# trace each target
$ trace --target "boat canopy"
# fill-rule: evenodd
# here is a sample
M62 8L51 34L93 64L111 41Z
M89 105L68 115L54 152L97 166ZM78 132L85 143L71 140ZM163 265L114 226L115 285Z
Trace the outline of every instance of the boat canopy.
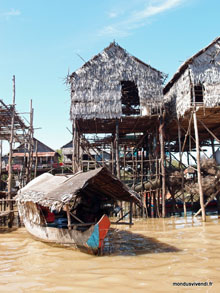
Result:
M86 172L81 172L71 175L53 175L49 173L44 173L31 181L26 186L19 190L17 195L16 200L22 203L27 202L33 202L48 207L52 210L59 210L63 205L67 204L77 196L96 196L103 200L125 201L129 202L131 201L141 205L140 199L137 193L129 188L109 171L105 166L97 169Z

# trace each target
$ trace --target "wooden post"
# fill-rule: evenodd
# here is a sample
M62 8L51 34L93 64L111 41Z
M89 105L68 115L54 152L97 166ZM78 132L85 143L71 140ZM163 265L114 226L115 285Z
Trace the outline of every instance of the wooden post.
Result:
M115 150L114 148L115 136L116 135L112 134L111 149L111 153L112 167L112 174L115 175Z
M163 116L160 117L160 125L159 130L160 140L160 144L161 160L161 164L162 182L162 216L164 219L166 215L165 204L166 190L165 175L165 168L164 164L165 160L164 141L164 116L166 114L163 114Z
M215 155L215 149L214 140L215 139L211 138L211 142L212 152L213 158L216 158L214 157Z
M179 120L177 121L178 127L178 135L179 151L179 158L180 156L179 166L181 174L181 187L182 197L184 213L184 217L186 217L187 214L186 213L185 194L184 196L184 175L182 165L182 154L181 137L181 131L180 124Z
M131 200L130 203L130 207L129 220L129 224L132 225L132 219L133 209L133 205Z
M201 208L202 212L202 221L206 221L205 209L204 204L203 192L202 185L201 171L200 160L200 153L199 142L199 138L197 122L196 112L194 111L193 113L194 127L196 143L197 162L197 166L198 182L199 187L200 203Z
M119 123L117 119L116 122L116 135L115 139L116 145L116 166L117 176L120 180L120 162L119 147Z
M29 143L30 145L30 155L29 160L30 158L29 167L29 180L33 179L32 178L32 171L33 155L33 114L32 99L30 101L30 139L29 137L30 141Z
M12 111L11 116L12 114L11 121L11 131L9 145L9 152L8 169L8 198L11 199L12 199L12 178L13 176L12 171L13 173L12 165L12 161L13 151L12 147L14 139L14 129L15 111L15 76L13 76L13 96ZM10 211L12 208L12 201L10 201Z
M38 162L38 142L36 139L35 146L35 165L34 178L38 177L37 176L37 172Z
M141 178L142 192L144 189L143 183L144 169L144 149L142 146L141 151Z
M2 176L2 140L0 140L0 182L1 184Z
M65 206L67 215L68 225L68 229L71 230L71 219L70 215L69 206L67 203Z
M126 177L125 173L126 165L126 148L125 144L123 148L124 152L123 160L124 164L124 172L123 177L125 182Z
M134 154L134 148L132 148L132 186L133 190L135 186L135 169Z
M30 100L30 124L28 132L28 149L27 160L26 177L26 183L27 183L31 180L32 162L32 153L33 135L33 115L32 100Z
M73 134L72 141L72 172L75 173L77 172L76 159L76 148L77 134L76 125L76 121L74 118L72 126L72 136Z

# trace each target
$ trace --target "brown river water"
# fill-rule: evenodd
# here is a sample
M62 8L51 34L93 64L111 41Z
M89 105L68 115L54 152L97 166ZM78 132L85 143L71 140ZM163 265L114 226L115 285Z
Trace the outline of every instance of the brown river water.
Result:
M0 292L93 292L202 292L220 292L220 219L216 214L208 217L206 223L202 223L200 217L193 221L190 216L185 219L176 217L161 219L134 220L133 228L118 226L111 231L111 245L107 245L104 256L94 256L70 249L53 246L35 240L26 232L25 228L14 229L9 233L4 230L0 230ZM190 282L194 286L189 286Z

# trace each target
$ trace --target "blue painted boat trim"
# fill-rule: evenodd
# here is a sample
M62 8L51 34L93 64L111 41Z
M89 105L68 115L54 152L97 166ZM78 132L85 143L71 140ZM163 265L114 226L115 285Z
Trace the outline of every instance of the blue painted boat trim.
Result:
M87 241L87 245L92 248L98 248L99 246L99 226L97 223L94 227L94 230L92 234L88 240Z

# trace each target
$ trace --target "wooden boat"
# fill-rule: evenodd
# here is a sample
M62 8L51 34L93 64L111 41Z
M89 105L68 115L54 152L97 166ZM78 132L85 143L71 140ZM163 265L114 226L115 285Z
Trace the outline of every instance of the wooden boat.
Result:
M73 175L62 175L54 176L46 172L33 180L18 192L16 199L18 203L18 208L19 214L28 232L36 238L46 242L50 242L73 247L94 254L101 254L104 247L104 240L108 232L110 225L109 215L117 205L117 201L125 201L141 203L136 193L130 190L119 180L109 172L107 168L99 168L88 172L80 172Z

